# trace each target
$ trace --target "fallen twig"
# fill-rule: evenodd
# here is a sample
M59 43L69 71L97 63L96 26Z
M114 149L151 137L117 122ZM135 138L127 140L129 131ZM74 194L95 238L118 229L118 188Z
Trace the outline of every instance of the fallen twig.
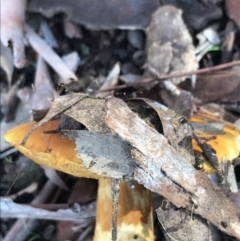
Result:
M20 219L14 223L14 224L8 232L6 236L4 237L3 241L9 241L16 240L20 241L21 240L25 240L25 239L29 233L30 232L26 232L26 229L23 228L24 225L27 225L29 229L33 229L36 228L37 224L36 220L25 218L27 219ZM48 181L39 193L34 199L31 204L35 204L44 202L49 196L52 192L55 187L55 185L50 181ZM2 205L0 206L1 212L1 218L2 216ZM21 239L16 239L16 237L21 237Z
M79 221L95 217L95 202L94 204L92 203L86 207L81 208L81 211L77 213L70 209L71 208L65 209L61 209L55 212L33 207L28 205L24 205L15 203L9 198L0 197L1 214L1 218L27 218L36 219L51 220L72 221ZM87 211L85 210L88 209Z
M195 74L199 74L208 73L208 72L220 70L238 65L240 65L240 60L236 61L235 61L228 63L222 64L217 66L205 68L197 70L180 73L169 74L161 75L156 76L156 78L145 78L131 83L120 85L110 88L99 90L99 92L105 92L114 90L121 89L129 87L133 87L143 85L156 81L162 81L167 79L171 79L173 78L187 76Z

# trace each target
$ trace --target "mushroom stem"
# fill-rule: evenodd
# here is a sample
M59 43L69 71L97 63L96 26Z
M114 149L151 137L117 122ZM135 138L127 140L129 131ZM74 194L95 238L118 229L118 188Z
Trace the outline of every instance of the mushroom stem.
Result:
M120 241L130 240L147 241L153 241L154 239L152 215L151 192L141 185L136 182L131 186L129 182L121 181L120 188L120 192L118 202L117 234L117 240ZM96 223L94 241L110 241L112 237L112 206L111 185L111 181L109 177L104 179L99 179L98 195L97 200L97 204Z

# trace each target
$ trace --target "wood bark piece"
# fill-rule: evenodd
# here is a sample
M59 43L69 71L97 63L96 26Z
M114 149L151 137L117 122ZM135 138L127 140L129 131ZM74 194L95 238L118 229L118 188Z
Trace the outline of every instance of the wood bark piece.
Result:
M133 155L140 167L136 168L135 179L151 190L157 192L166 198L176 206L186 208L190 210L194 209L194 213L198 214L206 219L223 231L236 238L240 238L240 221L237 215L240 211L236 206L232 204L230 200L226 198L219 188L210 181L206 175L197 171L179 155L175 149L169 144L167 139L149 126L128 108L128 107L122 100L113 97L106 99L106 104L107 112L105 118L106 124L118 134L123 140L127 141L134 147L138 149L133 151ZM166 187L172 187L167 191Z
M110 134L101 134L99 133L81 130L74 130L66 131L65 130L61 133L66 136L75 142L77 147L76 146L77 157L82 160L83 160L82 164L89 170L101 176L109 177L115 179L122 179L133 180L133 175L134 169L136 165L134 161L131 157L131 146L126 142L122 140L119 136Z
M177 240L195 240L196 237L198 237L198 241L204 241L209 240L209 236L211 235L211 231L209 226L206 220L198 215L194 214L189 215L184 209L177 209L172 205L168 205L167 209L158 208L157 213L158 218L162 226L165 230L164 234L166 238L173 237ZM157 113L161 121L163 129L164 135L169 141L171 145L190 165L195 166L195 159L193 150L192 145L192 128L190 124L186 119L186 118L167 108L159 103L147 99L143 99L146 103L152 107Z

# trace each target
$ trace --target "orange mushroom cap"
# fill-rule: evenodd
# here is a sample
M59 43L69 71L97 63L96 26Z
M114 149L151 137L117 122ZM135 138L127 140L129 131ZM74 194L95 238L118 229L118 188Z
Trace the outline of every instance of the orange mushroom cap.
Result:
M83 177L99 179L100 176L90 171L83 166L82 165L82 160L76 157L76 152L75 150L76 146L74 142L68 138L64 137L59 134L47 134L43 131L56 130L59 125L59 120L53 120L46 123L33 132L28 139L26 144L22 147L21 144L22 140L29 131L37 122L32 122L20 125L19 125L4 134L5 140L18 149L22 153L37 163L78 177ZM216 150L216 155L219 161L219 162L226 161L231 161L240 155L240 130L230 123L225 123L224 134L215 136L215 138L210 138L213 136L206 133L197 135L203 139L210 139L206 142L213 147L212 148ZM192 122L204 123L214 121L219 121L219 119L213 116L205 115L201 112L200 115L196 115L191 118ZM203 165L203 169L207 172L214 172L215 170L209 162L206 159ZM201 148L198 145L195 140L192 141L194 152L202 152Z
M68 138L64 137L59 134L47 134L43 131L57 130L59 124L59 120L53 120L44 124L33 132L29 137L25 145L21 147L21 143L26 134L33 128L36 123L33 122L17 126L4 134L5 140L17 148L22 153L37 163L45 166L59 170L78 177L83 177L99 179L101 177L82 166L82 160L77 158L75 150L76 146L74 142ZM127 240L126 237L139 237L145 235L140 240L152 241L154 240L151 204L151 192L141 185L136 183L136 186L132 191L128 183L122 181L118 206L118 241ZM112 207L111 186L109 178L101 178L98 193L96 227L94 241L110 240L112 233L112 219L111 215L112 211Z
M72 175L78 177L83 177L99 179L101 177L85 168L82 164L82 160L76 157L76 152L75 150L76 146L74 142L68 138L56 133L47 134L43 131L57 130L59 125L59 120L53 120L44 124L33 132L32 132L24 146L21 145L21 143L26 134L36 125L36 122L32 122L20 125L10 130L4 134L4 139L26 156L41 165L61 171Z
M206 143L210 145L216 152L216 155L220 164L224 161L231 161L240 156L240 130L236 128L233 124L227 122L223 123L225 124L223 130L223 134L219 134L213 137L213 135L208 133L198 134L198 137L201 139L206 140ZM219 121L219 119L213 116L203 114L202 112L201 115L197 115L192 117L191 120L193 122L204 123L216 121ZM211 164L206 160L205 160L203 164L203 170L210 173L215 171L215 170ZM199 146L195 140L192 140L193 148L195 152L200 152L201 154L202 150Z

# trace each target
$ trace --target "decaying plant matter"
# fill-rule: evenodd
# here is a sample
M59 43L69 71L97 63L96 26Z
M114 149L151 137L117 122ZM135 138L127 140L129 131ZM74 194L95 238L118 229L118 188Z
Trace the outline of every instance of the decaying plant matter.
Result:
M181 131L181 126L187 123L186 119L177 115L172 111L168 112L167 109L155 102L144 100L151 106L158 110L159 116L161 119L161 111L165 113L165 118L169 117L169 122L162 121L164 133L172 133L169 137L163 135L149 125L129 108L125 102L112 96L105 99L96 99L84 94L70 94L70 95L58 97L53 101L52 106L46 117L30 130L23 140L23 145L19 145L21 141L15 142L10 138L11 134L6 134L6 139L18 148L19 150L28 149L32 142L31 138L42 126L47 124L49 120L58 115L63 113L80 122L91 132L81 131L83 130L69 131L65 130L63 135L68 136L75 141L77 148L75 154L75 167L71 165L71 159L67 159L68 163L67 167L63 157L61 164L55 161L54 168L65 171L79 177L78 165L86 173L92 173L91 176L95 175L121 179L135 180L139 183L143 184L147 189L159 193L170 202L177 207L186 209L190 212L199 215L210 222L223 231L238 238L240 237L239 209L223 194L219 187L215 186L205 174L194 169L192 161L187 161L187 155L191 156L191 152L187 153L177 145ZM121 153L123 160L119 164L118 159L114 160L114 153ZM124 231L118 221L118 234L121 236ZM104 148L102 143L106 143L105 148L107 149L101 157L100 149ZM36 155L28 152L28 156L34 160ZM122 151L116 150L116 148L120 148L123 147ZM114 142L123 144L118 145L114 145ZM119 200L119 209L122 204ZM122 172L130 169L130 172ZM133 160L129 158L132 154ZM117 134L120 137L113 137ZM108 229L108 236L111 233ZM113 145L106 144L112 142ZM184 130L187 129L185 125Z
M192 39L186 26L182 18L182 11L174 7L169 5L158 9L152 16L152 19L147 29L146 28L147 39L146 44L147 58L146 62L150 67L155 69L159 74L175 73L180 72L185 72L195 70L199 67L195 57L194 49ZM185 80L185 77L179 78L180 77L171 79L174 84L178 84L184 80Z
M37 59L35 87L36 92L29 100L31 107L35 112L38 123L33 122L18 126L5 134L5 139L25 155L39 164L79 177L98 179L98 192L94 241L115 241L130 240L153 241L154 237L151 196L155 191L161 199L156 213L166 239L179 240L211 240L210 225L236 238L240 238L240 212L239 205L234 205L230 200L236 203L238 189L234 174L235 187L229 185L229 169L234 173L233 161L240 157L240 130L229 123L219 123L218 119L201 113L193 104L190 92L180 90L188 77L192 77L192 86L198 87L196 97L206 101L220 99L237 101L239 85L237 68L230 70L235 79L225 88L226 83L223 70L215 74L221 74L223 81L217 79L218 85L213 81L195 83L193 74L204 73L239 64L239 61L196 71L199 66L212 66L211 62L203 57L211 49L203 46L200 37L198 45L191 31L191 25L196 31L213 17L203 9L211 9L210 3L199 11L195 6L198 18L190 23L183 20L189 19L193 13L187 13L186 6L207 5L196 0L192 2L167 1L162 5L172 4L158 8L158 1L120 1L73 0L68 2L52 0L44 1L35 0L31 1L1 0L1 40L3 45L13 47L13 58L9 47L3 57L9 85L15 83L12 60L17 68L22 68L25 64L24 35L30 44L26 50L28 63L34 68ZM137 98L127 99L128 94L135 95L132 89L116 93L112 90L123 87L136 86L136 96L151 96L157 89L158 100L166 104L169 108L146 98ZM67 33L66 24L69 20L89 28L108 29L123 28L128 30L122 31L96 32L76 26L74 33ZM224 60L228 61L236 59L231 57L235 45L234 37L228 40L227 49L232 51ZM222 178L221 188L214 184L206 174L213 173ZM229 0L226 4L228 16L237 23L237 14L233 11ZM28 16L26 24L24 16L26 7L30 11L43 12L39 19L34 16ZM75 59L72 64L62 58L57 54L65 54L74 51ZM50 43L45 31L47 26L53 37L61 37L54 44ZM46 20L42 16L51 16L60 10L66 15ZM21 207L6 198L3 203L7 207ZM211 45L220 49L220 34ZM65 36L59 30L60 22L65 20ZM53 69L49 75L44 61ZM21 213L13 212L11 217L21 217ZM214 95L210 91L217 87L220 91ZM231 37L236 33L232 23L231 31ZM69 220L75 219L76 215L64 217ZM12 91L15 98L17 82ZM140 89L150 93L140 95ZM119 80L124 81L126 85L120 86ZM94 96L90 96L78 91L84 91ZM201 37L206 29L197 34ZM120 98L107 96L117 94ZM107 11L99 11L99 6ZM71 93L59 97L64 92ZM208 44L209 38L204 35ZM236 49L239 55L238 42ZM235 94L229 97L234 89ZM212 9L216 9L215 2ZM140 28L146 31L135 30ZM215 36L218 30L214 29Z
M129 109L125 103L113 98L106 103L108 109L107 114L105 119L108 125L121 136L121 138L127 141L133 146L138 148L132 151L134 157L142 168L136 169L134 178L151 190L159 193L178 207L182 207L189 208L196 205L194 212L205 218L222 230L234 236L239 237L240 232L238 215L239 211L221 192L219 188L212 184L208 177L198 172L187 163L173 148L169 146L167 139L148 126L135 114ZM221 207L228 207L228 211L223 211ZM142 142L140 136L144 137L144 142ZM227 226L225 220L229 220ZM136 129L131 127L136 125Z

